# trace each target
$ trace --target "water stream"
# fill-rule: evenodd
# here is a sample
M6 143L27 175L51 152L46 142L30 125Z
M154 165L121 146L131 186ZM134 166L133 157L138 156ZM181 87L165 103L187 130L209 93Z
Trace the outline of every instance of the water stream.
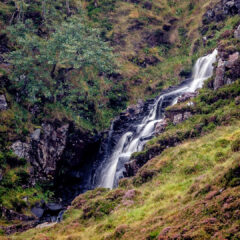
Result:
M118 141L113 149L108 146L112 139L114 122L113 122L108 135L108 139L105 154L101 163L97 168L94 179L94 187L103 187L112 189L113 187L117 186L119 179L123 177L123 173L125 169L124 164L129 161L132 153L141 151L148 140L153 137L156 124L164 120L164 109L168 106L175 104L177 100L183 93L194 92L203 86L204 81L212 76L213 72L213 64L216 60L217 50L215 50L210 54L198 59L193 69L191 80L187 83L179 86L159 96L152 105L149 112L142 119L140 123L138 122L131 128L122 134Z

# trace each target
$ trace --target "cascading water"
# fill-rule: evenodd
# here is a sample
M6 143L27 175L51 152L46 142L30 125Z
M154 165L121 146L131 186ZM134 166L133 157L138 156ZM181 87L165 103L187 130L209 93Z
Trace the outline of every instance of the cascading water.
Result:
M112 135L114 122L111 127L108 138L108 146L103 158L102 164L97 168L95 176L95 187L99 187L112 188L116 186L119 180L123 175L124 169L124 163L128 162L130 158L132 153L137 152L142 150L147 140L151 138L154 134L154 130L157 123L163 121L164 117L164 110L167 106L172 105L176 103L179 96L180 96L184 93L191 92L195 92L199 88L201 88L205 80L211 77L213 73L213 64L216 60L217 50L214 50L212 54L199 58L194 66L191 81L186 84L178 87L173 90L159 96L156 100L151 108L150 112L142 119L141 123L136 123L136 126L130 130L122 134L112 151L109 149L109 142L111 142Z

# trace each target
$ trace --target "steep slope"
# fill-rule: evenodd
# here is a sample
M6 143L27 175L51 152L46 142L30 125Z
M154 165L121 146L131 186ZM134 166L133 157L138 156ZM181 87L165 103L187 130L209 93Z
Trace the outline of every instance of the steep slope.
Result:
M218 64L215 75L207 81L206 85L191 107L185 101L167 110L169 120L165 132L149 142L143 152L134 154L127 168L126 176L137 176L121 180L120 188L110 191L101 189L88 192L75 199L64 217L64 222L50 229L42 230L32 230L21 235L12 236L5 239L139 239L188 239L238 239L239 169L237 164L239 152L239 55L240 44L239 39L239 1L164 1L68 1L58 0L53 3L47 1L24 1L0 1L0 10L1 41L0 48L0 134L0 184L1 228L7 232L22 231L37 224L36 219L29 210L33 207L41 208L47 201L58 201L59 195L69 200L81 192L88 189L86 178L89 174L101 141L106 133L96 132L108 128L111 120L130 103L135 103L139 98L148 99L159 94L162 89L177 83L188 76L196 59L218 47L219 51ZM26 97L24 88L16 88L11 77L13 68L6 58L12 52L21 49L12 33L16 22L23 20L26 26L31 19L35 30L26 39L38 39L37 44L44 43L46 39L54 39L56 29L70 21L71 17L85 20L89 28L96 27L100 29L101 39L113 48L118 67L110 74L104 74L91 66L84 69L74 69L63 63L54 68L53 75L44 79L52 92L56 93L57 99L39 96L38 102L33 103ZM176 125L172 123L175 115L184 113L187 109L193 115L190 119ZM32 48L33 57L40 52L33 47ZM6 27L13 24L11 31ZM226 201L227 206L221 206ZM27 227L21 224L27 222Z
M97 189L81 195L74 200L71 207L67 210L63 222L51 228L43 230L32 230L20 235L13 236L9 239L239 239L239 233L239 160L239 120L233 118L228 124L217 128L211 133L194 140L186 141L177 147L173 147L168 149L148 162L138 175L132 179L123 181L121 187L109 192L103 189Z

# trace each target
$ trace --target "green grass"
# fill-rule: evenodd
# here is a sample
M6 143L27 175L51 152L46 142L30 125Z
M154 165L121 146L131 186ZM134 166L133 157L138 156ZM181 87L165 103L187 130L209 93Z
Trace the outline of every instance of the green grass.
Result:
M144 237L144 239L154 239L163 228L168 226L181 216L183 221L185 220L183 216L193 218L191 211L187 213L184 209L192 206L205 197L209 190L204 190L206 185L209 184L214 188L220 189L223 185L221 179L224 179L224 172L228 172L240 156L239 151L232 152L231 145L237 138L240 132L240 122L235 120L232 124L223 127L219 127L213 132L193 141L187 141L180 145L166 150L160 155L148 162L144 168L153 168L159 172L152 180L135 188L140 193L133 198L134 204L125 208L121 200L123 196L118 194L119 197L110 200L114 210L109 212L102 208L97 209L104 215L100 218L87 218L82 219L83 213L76 204L81 203L80 199L86 199L85 204L83 201L83 211L94 202L101 204L102 200L106 201L111 196L116 196L117 191L127 192L127 189L117 189L109 192L103 191L96 196L97 190L91 191L77 198L72 208L68 210L65 214L63 222L49 229L39 230L31 230L11 237L11 239L41 239L44 237L47 239L77 239L83 237L86 239L114 239L116 227L126 224L129 228L121 237L121 239L136 239L140 237ZM219 152L224 152L227 156L224 161L219 162L214 156ZM210 217L213 213L209 208L203 215L199 215L200 219L206 216ZM238 182L234 179L235 183L229 183L230 186L238 186ZM199 237L196 239L202 239L201 234L193 231ZM226 179L232 179L233 174L227 175ZM215 211L220 211L216 205ZM98 231L99 228L104 230Z

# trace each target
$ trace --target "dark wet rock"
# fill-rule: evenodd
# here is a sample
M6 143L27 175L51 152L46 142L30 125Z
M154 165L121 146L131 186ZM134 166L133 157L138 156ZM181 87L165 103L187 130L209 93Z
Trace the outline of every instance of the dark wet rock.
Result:
M43 216L45 209L39 206L39 207L36 206L31 209L32 214L38 218L41 218Z
M50 122L46 122L42 124L41 128L37 129L30 134L30 140L27 142L17 141L12 144L11 148L16 155L20 158L25 158L31 164L30 173L30 179L29 184L34 185L38 181L49 181L54 182L56 190L56 194L65 201L70 201L77 195L85 191L90 189L89 177L92 176L94 169L93 165L99 148L100 140L100 135L93 135L76 128L72 122L61 122L57 120ZM34 206L38 208L46 208L42 206Z
M46 206L49 211L56 212L61 212L59 211L63 210L63 206L61 204L57 203L49 203L47 204L46 205Z
M46 123L42 124L42 133L40 134L41 130L39 129L35 130L32 135L31 148L29 152L31 165L34 167L34 175L38 178L49 178L51 175L53 178L56 173L57 168L57 164L60 159L65 148L69 124L63 124L55 122L53 123Z
M180 77L184 77L186 80L186 78L190 78L192 73L192 71L190 70L182 70L179 74Z
M0 95L0 111L5 110L7 110L8 106L5 95L1 94Z

